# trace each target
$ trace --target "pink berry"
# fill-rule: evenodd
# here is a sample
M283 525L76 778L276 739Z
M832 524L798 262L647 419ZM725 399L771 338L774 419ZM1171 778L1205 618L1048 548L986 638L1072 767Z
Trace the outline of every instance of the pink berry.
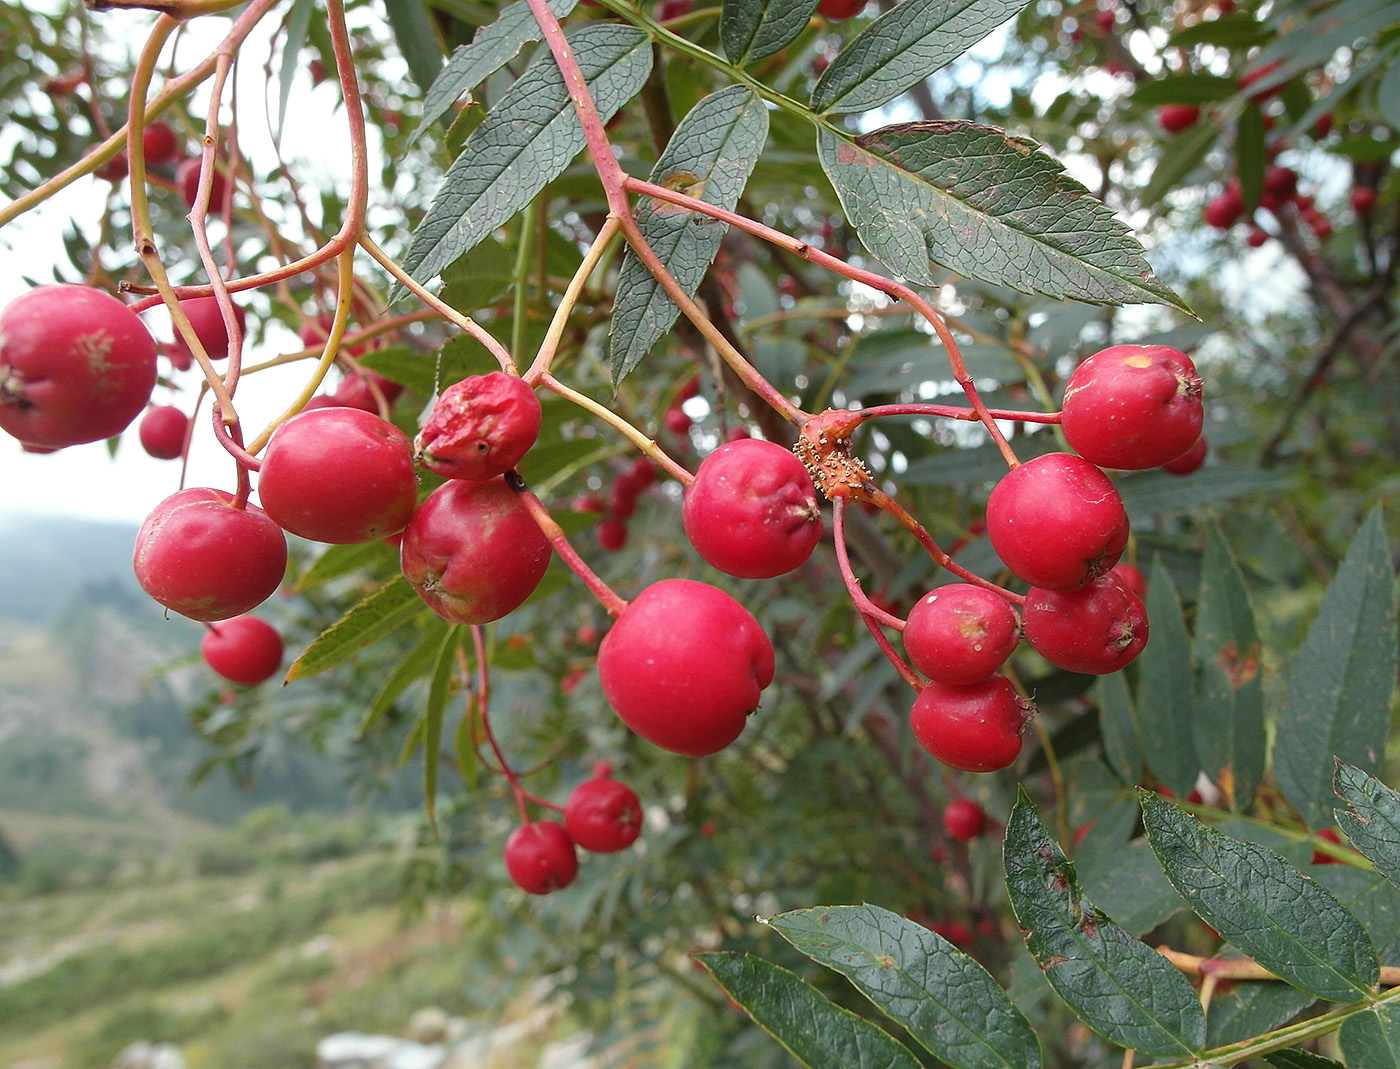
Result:
M530 894L542 895L563 889L571 883L577 874L579 864L575 845L562 825L551 819L526 824L513 832L507 840L504 850L504 860L509 876L518 886Z
M1033 586L1028 593L1024 607L1024 627L1027 642L1049 662L1068 671L1092 674L1106 674L1118 671L1133 661L1148 641L1148 622L1143 601L1114 576L1104 575L1078 590L1048 590Z
M157 459L177 459L183 455L190 418L181 410L173 406L151 406L143 416L138 429L139 440L147 454Z
M283 661L284 649L282 638L274 627L262 619L251 616L238 616L210 626L201 643L201 653L207 665L226 680L246 686L257 686L276 675Z
M577 785L570 794L565 804L564 824L569 835L578 846L595 853L617 852L631 845L639 837L642 827L642 811L640 801L635 791L604 773Z
M919 600L910 612L902 636L905 649L913 666L931 679L947 684L968 685L987 679L999 669L1017 646L1020 635L1019 620L1007 601L990 590L970 584L954 583L939 587Z
M196 336L211 360L222 360L228 358L230 339L218 300L214 295L204 297L183 299L179 306L189 320ZM175 352L183 355L185 360L192 360L193 355L182 334L177 329L175 340ZM240 331L245 331L246 313L242 307L234 304L234 316Z
M543 409L534 391L520 377L494 371L486 375L469 377L443 390L429 418L415 440L415 452L421 465L447 478L487 480L515 468L538 437Z
M1034 706L1020 697L1006 676L996 675L968 687L931 682L920 693L911 711L911 726L916 739L925 750L941 762L955 769L972 772L988 772L1005 768L1014 763L1020 752L1023 733L1035 711Z

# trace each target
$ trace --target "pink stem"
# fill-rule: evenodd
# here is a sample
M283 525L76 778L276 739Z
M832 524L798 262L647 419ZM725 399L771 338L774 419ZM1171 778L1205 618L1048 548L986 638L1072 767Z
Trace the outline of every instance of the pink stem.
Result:
M833 503L833 532L838 565L849 594L864 623L884 655L906 681L917 690L922 689L925 684L903 658L897 653L879 626L882 622L887 626L902 628L904 622L874 605L864 593L851 567L845 544L844 513L848 499L839 496Z

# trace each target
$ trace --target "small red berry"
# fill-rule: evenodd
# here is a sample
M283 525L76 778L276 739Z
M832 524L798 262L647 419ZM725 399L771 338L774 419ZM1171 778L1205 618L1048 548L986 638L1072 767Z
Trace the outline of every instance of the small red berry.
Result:
M684 437L688 435L693 422L688 414L678 404L666 411L663 418L665 425L670 432L678 437Z
M1148 638L1148 620L1142 600L1110 573L1077 590L1048 590L1033 586L1027 594L1024 609L1024 628L1027 642L1049 662L1068 671L1092 674L1106 674L1118 671L1133 661L1146 645Z
M1375 188L1368 186L1358 186L1353 189L1350 195L1350 203L1354 213L1359 217L1366 217L1372 214L1377 204L1378 196Z
M991 772L1011 766L1020 753L1023 733L1035 711L1034 705L1019 696L1006 676L995 675L971 686L954 686L931 681L920 693L911 712L911 726L916 739L929 754L950 767L969 772Z
M179 306L189 320L196 336L209 358L216 361L228 358L230 339L217 297L211 295L206 297L183 299ZM193 353L178 329L175 334L175 348L188 360L192 360ZM246 314L242 307L234 304L234 316L240 333L245 332Z
M910 612L902 636L905 649L913 666L931 679L947 684L968 685L982 681L994 674L1015 649L1020 637L1019 619L1007 601L990 590L967 583L953 583L936 588L918 601Z
M510 878L527 893L539 895L548 894L568 886L576 876L579 864L575 845L562 825L551 819L526 824L514 831L507 840L504 850L504 860Z
M282 638L274 627L258 617L238 616L210 626L201 642L201 654L207 665L226 680L246 686L256 686L277 675L283 661L284 649Z
M1186 452L1163 465L1162 469L1171 474L1182 476L1190 474L1198 469L1203 465L1208 453L1208 442L1203 434L1196 441Z
M196 156L183 160L177 169L175 181L184 202L190 208L194 207L198 194L202 162L201 158ZM210 194L209 210L217 214L223 212L228 190L227 179L223 172L216 168L213 175Z
M1167 133L1176 134L1194 125L1199 121L1201 109L1194 105L1168 104L1159 108L1157 115L1159 124Z
M162 166L175 160L179 154L179 142L173 129L168 123L157 121L147 126L143 132L143 152L148 166Z
M825 17L835 20L843 20L853 17L864 9L867 0L821 0L817 10Z
M520 378L500 371L480 376L471 376L444 389L415 442L416 457L423 466L446 478L488 480L515 468L537 439L543 411L534 390Z
M1109 574L1115 576L1123 585L1140 599L1145 599L1147 591L1146 579L1141 570L1130 564L1121 562L1112 568Z
M982 834L986 826L986 814L978 802L967 798L955 798L943 809L942 820L945 831L953 839L964 842L973 840Z
M628 528L625 520L614 517L602 521L595 527L595 535L600 547L608 552L618 552L624 548L628 540Z
M146 453L156 459L177 459L183 455L190 418L181 410L173 406L152 406L143 416L138 429L139 439Z
M1232 183L1224 192L1207 203L1204 210L1204 221L1211 227L1222 230L1228 230L1242 217L1244 209L1243 195L1237 183Z
M1337 864L1342 863L1340 859L1332 855L1319 850L1314 850L1311 860L1311 864ZM1341 840L1338 830L1333 827L1327 827L1318 832L1318 838L1333 844L1340 844Z
M1282 65L1283 60L1276 60L1247 72L1238 79L1238 87L1243 90L1268 77L1277 71ZM1250 94L1249 99L1255 102L1261 102L1280 92L1284 86L1280 83Z
M564 825L569 835L578 846L595 853L617 852L631 845L639 837L642 827L642 809L636 791L604 774L584 781L574 788L565 803Z

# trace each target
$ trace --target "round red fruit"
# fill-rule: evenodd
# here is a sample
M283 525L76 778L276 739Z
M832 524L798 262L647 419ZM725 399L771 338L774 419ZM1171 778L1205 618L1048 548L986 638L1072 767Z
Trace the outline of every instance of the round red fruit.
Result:
M405 576L428 605L443 618L455 623L482 624L502 618L523 603L539 584L549 564L552 547L503 476L484 482L451 480L430 494L414 513L402 536L401 563Z
M628 542L628 528L625 520L617 517L612 517L603 520L596 525L595 533L599 546L607 552L620 552Z
M989 772L1005 768L1014 763L1020 752L1023 733L1035 711L1034 705L1020 697L1006 676L996 675L972 686L956 686L931 682L920 693L911 711L911 726L916 739L925 750L941 762L955 769L972 772Z
M1122 501L1109 478L1089 460L1068 454L1049 453L1021 465L1002 478L989 497L986 515L987 530L995 552L1013 573L1031 585L1064 590L1075 589L1106 572L1118 561L1127 543L1129 527Z
M1024 629L1028 644L1053 664L1068 671L1092 674L1108 674L1124 668L1138 656L1148 641L1148 621L1143 601L1113 575L1104 575L1079 590L1050 590L1034 587L1028 592L1024 608Z
M866 4L866 0L821 0L817 10L825 17L835 20L843 20L853 17L862 11Z
M1203 422L1202 382L1192 362L1184 353L1165 346L1118 345L1088 356L1071 374L1063 398L1062 427L1068 442L1080 455L1098 466L1137 470L1160 466L1187 451L1200 435Z
M193 208L196 202L199 189L202 160L197 156L183 160L177 168L175 182L187 207ZM227 179L222 171L215 169L212 179L209 210L217 214L223 211L228 190Z
M515 468L537 439L543 411L535 392L520 378L499 371L485 375L469 377L444 389L415 442L416 457L423 466L449 479L487 480Z
M170 125L162 121L158 121L147 126L143 132L143 151L146 163L150 166L161 166L175 160L179 154L179 144L176 134Z
M1378 201L1378 195L1375 188L1368 186L1358 186L1351 191L1350 202L1354 213L1359 217L1366 217L1372 214Z
M267 681L277 674L283 661L284 647L281 637L274 627L258 617L238 616L210 626L201 642L201 653L207 665L214 671L229 681L246 686L255 686Z
M211 295L206 297L191 298L180 301L180 307L189 320L196 337L210 359L215 361L228 358L230 339L217 297ZM175 336L175 348L187 359L192 359L193 354L182 333L176 329ZM233 312L240 334L245 332L246 314L242 307L235 303Z
M249 505L238 507L232 494L211 488L187 488L167 498L147 517L136 537L134 556L135 576L148 595L171 610L197 621L218 621L244 614L268 599L280 583L286 570L287 550L284 532L260 509Z
M79 285L50 285L33 288L0 310L0 428L29 445L58 448L104 439L120 433L146 407L157 378L156 345L141 319L122 302L102 291Z
M1208 453L1209 447L1205 436L1201 435L1192 446L1181 455L1161 466L1164 470L1171 474L1182 476L1190 474L1197 470L1203 465Z
M1140 599L1145 599L1147 588L1146 578L1141 570L1130 564L1120 562L1113 567L1109 573L1118 579L1123 585Z
M685 579L669 579L649 585L625 609L600 645L598 664L601 686L610 704L629 728L659 747L686 756L702 756L715 753L732 743L742 732L748 715L758 706L761 692L772 680L775 666L772 644L752 615L728 594L707 584Z
M357 409L376 414L381 410L380 397L386 406L391 406L403 390L403 386L374 372L364 371L345 375L330 399L330 405Z
M515 830L508 838L504 850L504 860L510 878L527 893L541 895L560 890L569 885L577 874L579 864L575 845L562 825L553 820L543 820L527 824Z
M635 791L607 775L587 779L574 788L565 802L564 824L569 836L578 846L595 853L617 852L628 847L639 837L642 827L642 811L640 801Z
M1159 108L1157 116L1159 124L1167 133L1176 134L1196 124L1200 117L1200 108L1194 105L1168 104Z
M723 444L703 461L684 497L683 522L687 536L702 558L727 574L745 578L769 578L790 572L806 561L821 538L823 526L815 489L804 464L790 451L774 443L758 439L747 439Z
M1203 215L1207 225L1217 229L1228 230L1240 219L1244 211L1243 197L1237 183L1232 183L1225 192L1214 198L1206 204Z
M139 425L138 432L143 449L152 457L158 459L176 459L183 455L189 423L189 419L184 412L173 406L153 406L147 410Z
M977 801L966 798L955 798L947 804L942 815L942 822L946 833L954 840L966 842L975 839L984 831L987 822L985 812Z
M1012 653L1019 641L1019 622L1014 611L1004 598L982 587L963 583L954 583L939 587L919 600L910 612L902 636L906 653L916 669L935 681L956 685L969 685L986 679L995 673Z

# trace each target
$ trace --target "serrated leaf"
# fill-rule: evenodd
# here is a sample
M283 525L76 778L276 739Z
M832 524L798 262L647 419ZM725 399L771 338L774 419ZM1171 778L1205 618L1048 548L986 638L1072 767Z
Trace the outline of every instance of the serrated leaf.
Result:
M1193 727L1196 754L1202 770L1223 789L1232 809L1246 809L1262 776L1265 762L1265 729L1263 711L1261 647L1243 578L1215 521L1208 526L1197 601L1193 656L1198 672Z
M1008 1069L1035 1069L1041 1064L1039 1046L1030 1026L1003 991L977 962L925 927L877 906L865 905L824 907L786 912L768 922L803 954L843 974L888 1016L906 1028L913 1038L953 1069L1004 1066Z
M1361 769L1339 760L1334 777L1335 792L1349 807L1335 809L1338 823L1354 847L1372 862L1389 883L1400 890L1400 794Z
M1004 865L1012 908L1026 936L1027 947L1052 987L1087 1026L1116 1044L1149 1054L1194 1055L1203 1045L1206 1024L1196 993L1185 976L1160 955L1117 925L1084 896L1071 863L1047 833L1027 795L1021 789L1007 824L1004 847Z
M383 7L396 42L407 64L410 75L420 89L426 91L434 82L442 66L442 50L438 42L436 27L423 0L384 0Z
M418 227L402 264L416 281L425 283L528 205L549 182L564 171L586 142L554 56L546 50L541 53L502 97L468 139L461 154L449 168L428 211ZM651 69L652 49L644 30L608 23L586 23L565 33L603 121L607 121L642 88Z
M329 581L365 568L378 561L397 559L396 551L381 540L362 544L331 546L321 553L292 588L295 592L303 592Z
M793 973L753 955L730 952L708 952L694 955L725 990L750 1016L803 1064L814 1069L919 1069L920 1064L911 1053L878 1027L834 1003Z
M1205 826L1151 792L1139 792L1148 839L1169 880L1194 911L1225 938L1285 982L1320 998L1347 1003L1368 997L1380 974L1374 946L1360 923L1328 890L1293 867L1278 853L1256 844L1239 841Z
M1379 961L1386 962L1400 958L1400 891L1378 872L1346 864L1315 864L1308 865L1308 873L1331 892L1357 919L1367 931L1377 948Z
M443 640L443 635L450 625L444 620L434 614L430 618L421 638L403 657L384 681L358 726L355 737L362 738L378 719L386 713L396 700L412 682L428 674Z
M734 63L740 65L757 61L777 53L795 40L806 27L820 0L724 0L720 23L720 36L726 56Z
M1234 95L1238 87L1236 80L1209 74L1188 73L1153 79L1143 82L1134 87L1132 97L1135 104L1145 107L1174 103L1189 104L1200 104L1224 100Z
M1335 1061L1302 1049L1286 1049L1265 1054L1265 1061L1279 1069L1347 1069L1339 1063Z
M1339 1030L1339 1044L1348 1069L1400 1069L1400 1005L1391 1002L1373 1007L1346 1019Z
M1139 195L1139 205L1148 209L1160 202L1167 192L1174 188L1203 161L1219 137L1221 130L1213 121L1206 119L1171 139L1163 149L1150 179Z
M768 119L765 103L745 86L732 86L703 98L681 121L651 175L651 181L729 210L735 207L767 137ZM610 340L613 384L617 386L674 323L680 311L632 249L626 251L617 287ZM696 292L720 246L728 225L664 202L642 199L635 213L644 238L689 296Z
M437 836L436 809L437 784L441 754L442 727L452 679L457 667L456 655L462 632L459 625L450 626L439 647L423 717L422 735L424 754L424 785L426 812L433 835Z
M502 11L495 21L479 29L470 44L457 47L425 93L421 119L409 143L415 143L424 132L450 110L462 94L478 86L513 58L527 42L541 40L542 33L525 0L517 0ZM576 5L577 0L548 0L549 9L559 18L566 16Z
M1285 704L1279 714L1274 756L1275 775L1282 793L1312 827L1328 820L1332 804L1333 756L1372 773L1378 771L1390 722L1390 702L1396 675L1395 579L1380 511L1376 508L1364 521L1328 588L1320 610L1293 662Z
M389 581L348 610L342 617L319 635L291 667L286 678L287 682L321 673L339 665L372 643L408 621L425 608L412 586L400 575Z
M884 104L954 60L1027 5L1028 0L904 0L871 23L841 51L821 75L812 93L811 107L821 114L841 114L864 111Z
M1191 644L1177 590L1160 557L1155 558L1148 577L1146 602L1151 638L1138 659L1137 714L1142 737L1153 741L1146 749L1147 762L1158 780L1180 797L1187 795L1196 781L1200 766L1194 749L1193 724L1196 718L1196 703L1192 685Z
M1029 292L1099 304L1160 302L1189 312L1183 302L1153 274L1130 231L1033 142L978 123L940 120L892 126L849 140L824 127L819 134L819 157L848 217L869 250L894 272L926 286L936 283L931 262L968 277Z
M1136 711L1123 673L1118 672L1099 677L1095 689L1100 713L1099 720L1106 760L1123 781L1130 784L1139 782L1143 766L1143 749Z
M1096 903L1130 934L1141 937L1183 908L1179 898L1144 840L1137 838L1096 858L1084 856L1082 846L1077 856L1082 885ZM1136 828L1136 811L1132 826Z
M1255 493L1283 489L1291 481L1286 477L1250 468L1240 468L1222 465L1208 465L1184 477L1158 470L1136 473L1116 481L1131 523L1136 523L1159 514L1198 507Z

